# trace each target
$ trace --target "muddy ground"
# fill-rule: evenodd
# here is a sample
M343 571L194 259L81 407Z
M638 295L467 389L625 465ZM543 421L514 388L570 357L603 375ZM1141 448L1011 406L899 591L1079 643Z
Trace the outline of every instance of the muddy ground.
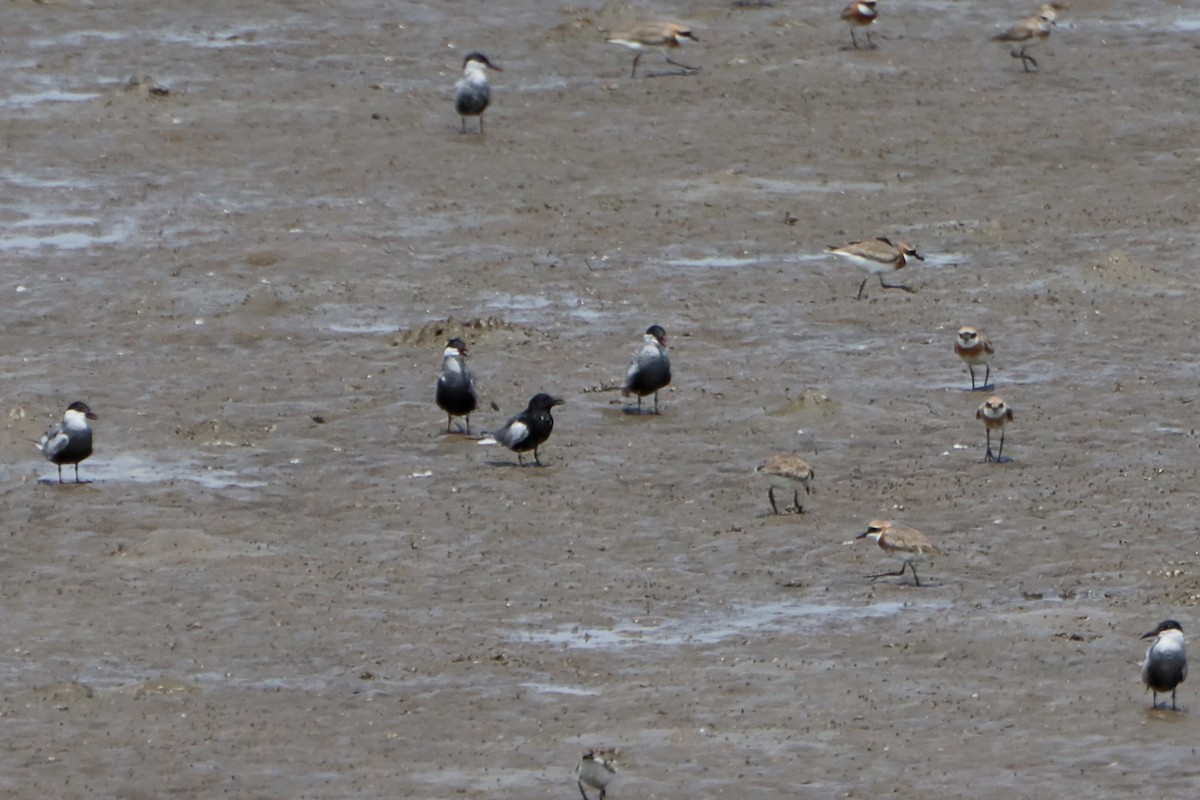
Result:
M758 7L666 2L655 10L689 21L702 43L678 54L698 75L628 78L631 55L602 41L639 12L626 6L537 2L27 2L0 4L0 268L3 272L2 602L6 654L0 661L0 789L11 798L575 797L571 768L584 747L620 747L620 774L610 798L780 797L1182 797L1195 792L1200 701L1191 683L1179 688L1181 712L1153 711L1138 678L1142 633L1169 616L1198 631L1195 326L1200 92L1194 79L1200 19L1187 3L1074 1L1030 75L988 38L1036 4L887 1L875 51L852 51L835 3L793 1ZM494 428L541 389L567 398L538 469L452 434L431 398L445 338L467 338L486 403L471 423ZM1016 409L1001 465L983 464L983 430L952 337L960 324L982 326L996 340L995 387ZM649 323L668 329L676 378L659 417L627 415L614 386ZM30 444L76 398L98 411L97 452L80 470L90 484L64 487ZM927 257L902 275L917 292L883 291L821 250L875 234L904 238ZM855 533L880 516L921 528L948 554L911 581L863 576L895 565ZM780 449L804 454L818 474L805 514L773 516L752 468ZM484 135L460 135L450 92L470 48L502 65ZM652 52L641 71L668 70Z

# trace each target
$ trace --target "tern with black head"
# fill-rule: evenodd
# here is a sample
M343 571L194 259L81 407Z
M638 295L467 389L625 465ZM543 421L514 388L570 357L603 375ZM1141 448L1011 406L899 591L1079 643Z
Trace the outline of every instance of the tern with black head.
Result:
M645 332L641 349L636 353L626 375L622 391L623 396L637 395L638 413L641 413L641 397L654 394L654 413L658 415L658 391L670 384L671 378L671 368L666 346L667 338L665 330L660 325L652 325Z
M467 133L466 118L470 116L479 117L479 133L484 133L483 114L490 104L491 92L487 74L489 69L499 72L504 71L491 62L486 55L479 52L471 52L465 56L463 64L464 75L455 86L455 108L461 119L461 133Z
M476 382L474 376L466 364L468 349L466 344L461 338L453 338L448 341L443 353L442 370L436 385L436 403L447 415L447 433L452 433L452 419L456 416L464 417L466 425L466 433L470 434L469 416L476 408L478 403Z
M1142 668L1142 679L1147 688L1152 691L1152 708L1157 708L1157 694L1171 692L1171 709L1176 710L1176 687L1187 678L1187 659L1182 627L1176 620L1167 620L1162 622L1153 630L1143 635L1141 639L1154 638L1148 649Z
M555 406L563 404L563 400L544 393L539 393L532 397L526 409L508 421L504 426L494 433L485 435L480 441L481 445L501 444L518 454L518 463L523 467L522 453L533 451L535 463L541 466L537 448L549 438L554 426L554 421L550 410Z
M85 402L76 401L70 404L65 412L62 420L47 431L36 445L45 458L58 467L58 483L63 484L62 465L74 465L76 483L81 483L78 467L79 463L93 454L93 436L89 421L98 419Z

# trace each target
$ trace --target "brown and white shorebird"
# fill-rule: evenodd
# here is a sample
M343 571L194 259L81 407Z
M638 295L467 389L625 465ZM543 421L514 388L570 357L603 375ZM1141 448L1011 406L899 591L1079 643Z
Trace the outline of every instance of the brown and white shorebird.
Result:
M794 509L796 513L803 513L804 509L799 497L799 491L802 487L807 496L811 491L810 484L816 473L805 460L797 455L789 453L780 453L772 456L756 469L757 473L765 478L770 484L768 495L774 514L780 514L773 492L776 487L786 491L793 491Z
M885 237L877 237L869 240L859 241L840 246L829 246L825 252L842 257L873 274L878 274L881 287L887 289L901 289L910 293L916 291L903 284L888 284L883 281L884 274L895 272L907 266L909 257L923 261L924 257L908 244L899 241L895 242ZM856 299L861 299L868 277L861 282Z
M886 576L902 576L906 568L911 569L916 587L921 585L915 566L916 561L929 562L936 556L945 555L924 534L913 528L897 525L893 521L873 520L868 525L867 530L859 534L856 538L871 538L888 554L900 557L903 563L899 571L880 573L866 576L873 579Z
M993 41L1008 45L1011 57L1021 59L1024 72L1030 72L1030 64L1037 70L1039 64L1027 51L1031 47L1048 39L1052 28L1056 23L1058 9L1066 8L1057 4L1045 4L1038 14L1022 19L1003 32L993 37Z
M976 414L976 418L984 422L987 436L987 448L984 461L999 463L1002 459L1002 453L1004 442L1004 427L1015 418L1012 409L1003 398L993 395L983 402L979 407ZM1000 432L1000 441L997 453L993 455L990 442L991 432L997 428Z
M968 367L972 383L971 390L981 389L986 391L989 387L990 369L990 359L994 354L994 348L988 336L983 332L972 326L963 326L958 331L954 347L955 353L965 362ZM974 368L981 365L985 366L986 371L983 386L976 387Z
M872 40L870 26L874 24L877 18L876 0L857 0L845 7L841 14L841 19L849 24L854 49L860 49L855 34L855 28L866 27L867 49L874 49L878 46Z
M648 48L662 47L669 50L679 47L682 40L700 41L685 24L669 21L653 21L641 24L627 31L617 32L605 40L609 43L620 45L636 52L631 71L631 78L635 77L639 60ZM668 57L666 62L692 73L697 72L698 68L689 66L672 60Z
M587 750L581 757L576 768L577 784L584 800L589 800L584 786L599 790L598 800L605 800L607 786L617 774L613 763L616 758L616 751L603 749Z

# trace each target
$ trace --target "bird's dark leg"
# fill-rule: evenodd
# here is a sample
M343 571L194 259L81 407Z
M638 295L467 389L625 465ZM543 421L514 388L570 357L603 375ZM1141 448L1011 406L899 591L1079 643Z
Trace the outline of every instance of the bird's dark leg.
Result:
M1003 427L1001 431L999 448L996 455L996 462L998 463L1002 461L1002 454L1005 435Z
M863 295L863 291L866 283L869 279L869 275L868 278L864 278L860 286L856 300L861 300ZM852 31L853 34L853 28Z
M850 30L852 38L853 49L857 50L859 48L856 37L854 28L851 26Z
M985 428L987 440L987 447L984 461L986 463L995 461L995 458L992 452L990 444L990 428Z
M895 572L887 572L868 575L866 577L873 579L880 577L897 576L901 576L904 574L906 566L911 562L905 562L899 571Z
M74 464L75 476L75 480L76 484L81 483L78 470L78 463Z
M452 432L452 417L449 413L447 416L448 421L447 422L447 426L446 433L449 434Z
M774 513L778 515L779 513L773 493L773 486L769 488L769 500L772 507Z
M482 113L479 118L479 134L483 134L484 130L483 115L482 117Z
M518 457L518 465L520 466L524 466L523 461L522 454L519 452L517 453Z
M986 390L989 385L990 377L990 364L985 364L985 380L984 384L982 388Z
M914 577L915 586L919 587L921 585L915 567L915 563L911 562L906 562L911 570Z
M803 513L803 507L799 499L798 490L794 490L794 503L798 513Z
M658 401L658 394L656 390L654 397L654 412L657 416L659 414Z
M460 134L465 134L467 133L465 121L465 116L460 116L461 125L460 130Z
M909 293L914 293L914 290L909 286L902 284L888 284L884 282L882 273L879 275L881 288L888 289L901 289Z
M643 54L640 50L635 56L632 67L631 72L631 78L634 78L636 75L636 69L639 61Z
M641 401L642 400L641 395L637 395L637 404L638 412L639 416L642 412Z
M873 41L870 29L866 30L866 36L868 43L868 49L876 49L877 45Z
M1175 691L1173 688L1172 693L1172 704L1171 706L1173 711L1177 710L1176 705Z
M535 462L537 466L542 466L538 453L538 447L535 446L534 451Z
M669 64L679 67L686 70L690 72L698 72L699 68L680 63L675 61L668 57L664 60Z
M464 417L466 428L466 434L470 434L469 418L469 414Z
M63 483L61 467L61 465L57 465L58 467L58 481L61 486Z
M584 789L584 787L582 779L578 779L577 783L581 793L583 800L589 800Z
M969 363L968 366L969 371L972 385L971 390L974 391L976 390L976 382L974 373L973 368Z

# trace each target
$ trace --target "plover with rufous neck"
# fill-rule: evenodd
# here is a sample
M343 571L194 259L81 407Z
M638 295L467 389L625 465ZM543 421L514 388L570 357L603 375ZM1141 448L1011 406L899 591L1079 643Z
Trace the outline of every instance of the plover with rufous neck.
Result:
M1012 408L1000 396L992 395L979 406L975 418L984 422L987 439L987 446L984 462L994 462L999 463L1002 459L1002 454L1004 443L1005 426L1015 418ZM999 448L994 456L991 447L991 434L993 430L1000 430Z
M855 34L855 28L866 27L867 49L874 49L878 46L871 39L871 27L876 21L877 17L876 0L857 0L845 7L841 15L841 19L849 24L852 37L853 49L860 49Z
M866 576L872 579L888 576L902 576L906 568L911 569L916 587L921 585L915 566L916 561L928 562L935 556L945 555L924 534L913 528L897 525L893 521L873 520L868 525L867 530L859 534L856 538L872 538L887 554L901 557L902 565L899 571L879 573Z
M775 488L793 492L794 508L795 513L803 513L804 509L799 497L801 487L808 495L811 491L810 483L815 476L815 472L807 462L799 456L791 453L780 453L772 456L756 469L757 473L766 479L770 485L768 493L769 501L775 514L780 514L773 493Z
M638 64L645 51L650 48L664 48L668 50L678 48L683 40L699 42L698 38L692 33L689 26L674 21L653 21L640 24L630 30L616 33L606 39L608 43L620 45L636 52L631 71L631 78L635 77ZM697 72L698 68L679 63L667 57L666 62L684 70L689 74Z
M988 336L983 332L972 326L963 326L958 330L954 348L955 352L964 362L968 367L971 379L971 391L992 389L989 384L990 374L990 359L994 354L994 348ZM981 365L986 367L985 377L983 385L977 388L974 368Z
M1162 622L1153 630L1143 635L1142 639L1153 638L1154 640L1148 648L1142 669L1142 679L1147 688L1152 692L1152 708L1157 708L1157 693L1171 692L1171 709L1176 710L1176 687L1187 678L1187 658L1182 628L1176 620L1167 620Z
M1010 56L1021 60L1024 72L1036 71L1039 69L1038 62L1027 52L1029 48L1049 38L1052 27L1056 25L1057 13L1052 10L1048 16L1044 7L1042 13L1022 19L1003 32L993 37L992 40L1006 45L1010 48ZM1035 70L1030 70L1031 63Z
M883 278L885 274L895 272L907 266L909 258L924 259L912 246L900 241L895 242L885 237L878 237L873 239L854 242L845 245L828 247L826 252L843 258L873 274L878 274L881 288L890 289L900 289L910 293L916 291L907 285L885 283ZM861 282L856 299L861 299L868 277Z

